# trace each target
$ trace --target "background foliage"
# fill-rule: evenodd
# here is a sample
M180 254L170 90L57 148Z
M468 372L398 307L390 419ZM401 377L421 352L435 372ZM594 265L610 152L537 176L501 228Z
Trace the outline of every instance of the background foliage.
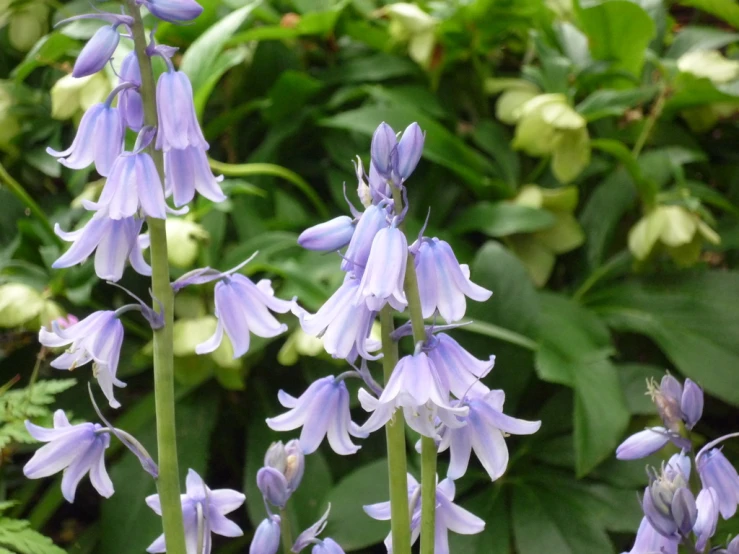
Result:
M353 156L368 154L370 134L383 119L399 130L414 120L427 132L424 158L410 183L411 229L420 227L430 205L430 231L451 242L476 282L495 291L490 302L469 307L474 322L454 335L478 356L495 351L498 363L487 384L507 391L506 413L544 422L536 436L512 439L509 473L492 485L479 466L458 482L460 503L489 521L484 534L453 539L454 553L604 554L627 549L641 516L634 492L646 483L642 463L615 462L613 451L626 432L658 421L644 390L644 380L666 370L696 379L712 398L697 433L711 437L728 430L739 401L739 272L739 158L735 152L739 100L738 9L734 0L579 0L477 0L381 5L374 0L206 0L204 15L190 26L159 25L157 39L181 48L174 62L191 77L215 170L223 173L230 200L218 206L200 199L188 217L168 222L175 276L198 264L227 269L259 250L248 271L275 279L282 297L296 296L314 311L341 281L335 260L297 248L296 235L307 226L346 211L341 184L354 188ZM122 291L96 282L91 264L58 272L49 268L63 248L51 226L74 227L86 215L79 201L99 193L101 182L93 172L69 172L44 152L68 144L84 108L106 97L115 73L73 81L70 63L99 23L83 20L53 31L55 21L90 9L87 1L5 0L0 7L0 339L0 444L2 455L0 503L0 552L59 553L37 530L71 553L140 554L159 532L160 521L141 500L154 489L132 456L113 445L108 452L116 494L107 502L81 492L74 506L63 503L57 482L24 480L20 469L32 450L20 421L49 418L51 401L80 418L93 417L85 388L86 370L75 371L78 387L54 369L34 338L40 325L67 311L77 314L126 302ZM243 552L264 510L254 479L268 444L279 437L267 429L263 418L277 414L276 390L302 391L309 380L341 369L288 318L289 336L255 343L246 359L233 361L226 345L211 356L195 357L194 346L214 330L210 292L179 294L175 334L179 446L183 473L189 466L206 476L210 486L245 490L248 508L238 516L246 537L215 547L220 554ZM291 503L292 525L305 528L332 502L329 533L349 551L377 553L388 526L365 517L360 506L387 498L383 440L378 433L353 458L340 458L325 448L308 458L306 479ZM155 451L149 346L146 329L131 317L120 376L130 385L119 395L126 409L109 416ZM146 282L130 274L121 284L145 296ZM739 448L728 443L725 452L737 463Z

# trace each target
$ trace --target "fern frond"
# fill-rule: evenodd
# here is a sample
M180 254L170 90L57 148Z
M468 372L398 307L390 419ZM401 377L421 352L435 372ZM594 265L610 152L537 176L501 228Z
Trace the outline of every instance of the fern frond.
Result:
M4 552L9 552L12 554L66 554L64 550L57 546L48 538L31 528L29 521L0 517L0 547L6 550L0 550L0 554Z

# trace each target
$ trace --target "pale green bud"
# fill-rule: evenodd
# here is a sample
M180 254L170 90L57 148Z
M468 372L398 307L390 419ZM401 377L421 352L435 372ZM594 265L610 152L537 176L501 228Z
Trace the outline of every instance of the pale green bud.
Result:
M189 268L194 264L198 256L201 244L209 239L209 235L205 229L200 225L196 223L185 219L173 218L168 218L166 222L168 257L170 262L173 266L181 268Z

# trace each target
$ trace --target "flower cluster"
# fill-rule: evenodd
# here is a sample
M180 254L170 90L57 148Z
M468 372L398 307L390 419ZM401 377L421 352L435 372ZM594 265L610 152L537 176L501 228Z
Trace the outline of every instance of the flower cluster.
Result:
M716 531L719 515L727 520L736 513L739 502L739 474L716 445L737 434L735 433L710 442L695 454L695 468L687 454L692 450L690 432L702 416L704 398L702 389L688 378L683 385L671 375L666 375L659 384L653 381L648 383L648 389L665 427L654 427L634 434L617 448L617 457L627 460L643 458L656 452L670 442L681 448L681 452L672 456L660 469L648 468L649 482L642 498L643 518L633 547L629 554L649 554L656 552L667 554L677 554L680 545L686 545L693 552L704 553ZM711 551L732 553L738 550L739 542L735 538L726 548ZM697 470L701 487L698 491L691 486L691 474Z

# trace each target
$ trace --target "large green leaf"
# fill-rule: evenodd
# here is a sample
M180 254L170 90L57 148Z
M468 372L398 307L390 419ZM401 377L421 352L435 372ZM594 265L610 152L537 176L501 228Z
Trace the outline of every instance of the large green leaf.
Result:
M693 272L664 275L649 279L635 279L607 288L588 297L589 305L614 329L647 335L658 344L671 361L683 374L695 380L710 393L728 402L739 405L739 343L736 339L739 334L739 313L729 304L739 288L739 272Z
M474 231L481 232L491 237L497 238L519 233L529 233L552 227L556 222L554 215L550 212L507 202L492 203L488 202L478 202L463 212L452 225L451 232L458 234Z
M449 534L450 552L469 554L510 554L510 533L509 510L502 487L496 486L494 487L486 487L472 496L461 501L454 501L477 516L485 520L485 530L481 533L473 535L460 535L453 533Z
M735 28L739 27L739 4L733 0L680 0L678 3L700 9L722 19L730 24Z

